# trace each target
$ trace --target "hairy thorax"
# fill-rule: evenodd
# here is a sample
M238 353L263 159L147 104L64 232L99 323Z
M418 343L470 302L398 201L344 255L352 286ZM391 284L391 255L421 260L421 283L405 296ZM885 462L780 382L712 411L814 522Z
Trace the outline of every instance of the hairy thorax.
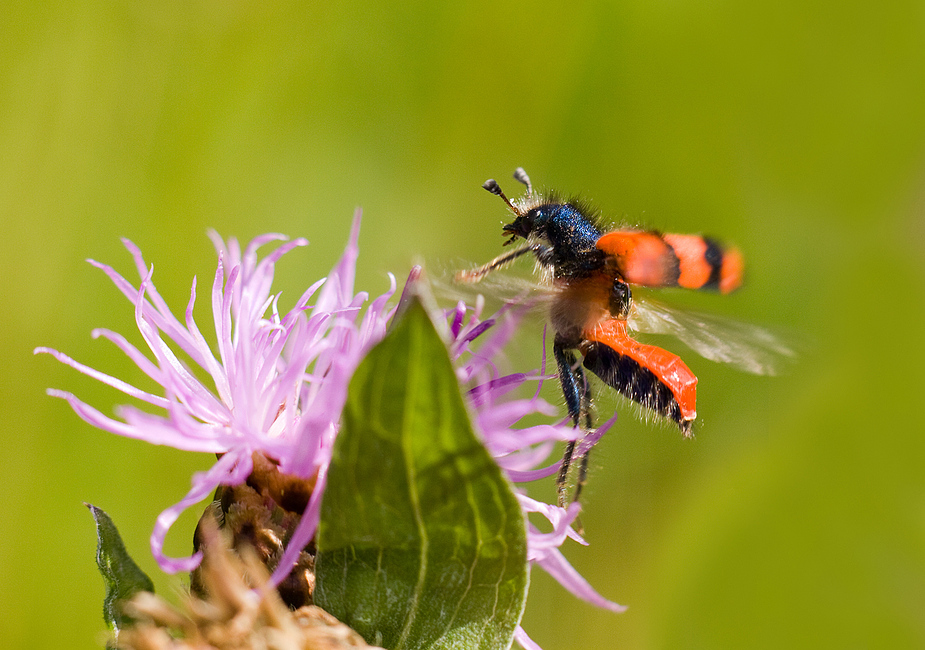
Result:
M610 311L607 307L613 280L603 273L596 273L586 277L578 278L560 278L555 280L556 297L550 308L550 318L554 329L561 338L575 345L583 339L583 332L594 328L601 321L611 317Z

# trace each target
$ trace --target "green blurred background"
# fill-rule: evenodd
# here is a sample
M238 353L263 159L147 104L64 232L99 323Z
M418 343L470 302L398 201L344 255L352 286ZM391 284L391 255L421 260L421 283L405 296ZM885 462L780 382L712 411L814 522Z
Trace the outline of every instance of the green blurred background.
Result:
M0 639L10 648L90 648L100 646L103 585L94 565L94 532L84 500L108 510L161 593L176 592L180 580L163 576L150 558L148 539L156 514L186 493L191 472L209 467L210 459L119 438L84 425L62 401L45 396L45 387L65 388L109 413L122 397L31 349L46 344L131 381L139 374L111 345L88 336L95 326L136 335L132 310L88 257L134 272L118 238L126 235L142 248L165 298L182 313L194 273L207 285L215 263L206 228L246 240L267 230L308 237L312 246L286 257L277 276L286 302L326 272L344 247L354 206L365 209L358 286L377 293L420 258L435 272L490 258L500 250L503 205L478 187L489 176L516 193L510 171L524 165L536 183L590 196L612 218L678 232L705 231L739 243L748 261L748 287L732 297L668 295L691 306L783 328L804 344L803 360L786 378L749 377L684 353L700 380L698 438L690 444L670 430L623 418L595 454L584 516L590 547L567 546L566 554L603 594L631 607L623 616L595 610L535 571L524 626L546 648L925 647L925 442L921 387L925 309L925 9L922 3L738 2L405 3L394 8L348 3L193 2L5 3L0 10L0 226L2 234L2 472L10 499L0 529ZM181 519L167 542L174 555L187 552L193 515ZM523 367L536 366L540 327L525 329Z

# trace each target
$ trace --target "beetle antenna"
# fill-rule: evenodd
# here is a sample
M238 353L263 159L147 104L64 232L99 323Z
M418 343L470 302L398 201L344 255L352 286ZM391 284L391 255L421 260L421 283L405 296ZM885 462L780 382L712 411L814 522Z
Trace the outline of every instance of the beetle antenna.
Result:
M504 193L498 184L494 179L489 179L481 186L486 190L493 194L502 198L512 212L516 215L521 216L521 211L517 208L516 208Z
M533 194L533 187L529 177L525 170L521 167L517 167L513 175L514 178L526 186L528 194L532 196Z

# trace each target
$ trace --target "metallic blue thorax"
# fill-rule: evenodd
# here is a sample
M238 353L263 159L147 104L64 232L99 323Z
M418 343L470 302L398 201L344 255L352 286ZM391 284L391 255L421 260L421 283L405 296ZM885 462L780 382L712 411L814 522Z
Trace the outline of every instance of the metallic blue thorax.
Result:
M595 246L602 233L590 220L575 207L569 204L551 203L532 209L529 214L533 217L534 233L550 243L556 264L569 266L574 265L585 266L590 258L598 258L599 252Z

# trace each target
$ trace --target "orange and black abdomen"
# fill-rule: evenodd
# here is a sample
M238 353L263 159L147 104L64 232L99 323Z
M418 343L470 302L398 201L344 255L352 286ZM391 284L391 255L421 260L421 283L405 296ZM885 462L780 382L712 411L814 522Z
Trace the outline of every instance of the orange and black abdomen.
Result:
M742 283L743 263L741 253L735 248L724 248L714 240L698 235L661 234L647 231L614 231L602 235L598 240L596 246L615 261L620 274L627 283L653 287L666 287L677 286L694 289L713 289L725 294L737 289Z

